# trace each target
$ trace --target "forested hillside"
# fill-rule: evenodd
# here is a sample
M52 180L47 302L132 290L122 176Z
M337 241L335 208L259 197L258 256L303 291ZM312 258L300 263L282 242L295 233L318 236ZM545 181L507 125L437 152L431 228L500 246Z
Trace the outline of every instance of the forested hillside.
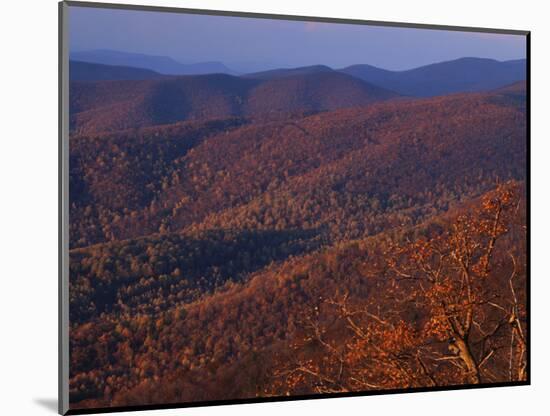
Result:
M166 77L158 80L91 82L72 82L70 92L71 129L76 133L93 133L174 123L180 121L213 119L240 116L284 119L295 112L320 111L368 104L397 97L397 94L369 84L351 76L332 71L300 74L273 80L263 80L220 74L172 77Z
M285 229L300 228L326 230L331 239L354 238L379 232L388 226L410 224L490 189L496 180L524 179L525 142L525 120L523 110L514 105L515 100L498 93L462 95L414 101L402 101L337 111L282 121L255 122L245 119L232 119L204 122L189 122L160 127L88 136L73 136L71 163L71 248L160 232L208 228Z
M179 237L170 234L154 244L133 242L75 251L74 275L87 274L89 281L79 277L73 288L75 308L107 287L116 291L117 285L111 276L119 276L126 284L112 295L112 310L96 304L88 312L87 323L73 322L71 396L83 406L123 405L250 397L273 394L277 395L403 387L501 381L522 379L525 369L525 347L519 335L511 356L502 346L509 343L510 331L525 330L524 242L524 202L517 198L525 191L517 184L511 183L443 216L437 216L415 227L404 227L368 238L350 241L257 268L242 281L228 281L214 293L202 298L186 298L193 290L207 292L209 279L228 270L222 266L218 272L203 270L208 279L194 280L187 258L193 251L203 258L224 260L222 248L217 249L215 258L181 245L174 249ZM454 351L436 306L426 302L421 280L440 296L458 296L461 276L453 253L467 253L455 238L467 237L474 250L470 255L472 284L476 286L475 327L468 351L475 356L473 371L438 358L453 357ZM496 210L503 212L497 223L496 244L487 257L482 257L491 243ZM454 307L455 313L467 313L464 291ZM347 368L340 381L335 378L342 358ZM447 280L435 284L431 273L441 273ZM231 263L242 271L247 271L238 257ZM492 358L482 370L480 363L491 353ZM354 380L353 372L362 373L363 383ZM247 241L258 246L252 253L263 250L254 238ZM447 272L436 269L444 258ZM85 269L90 266L98 270L92 274ZM369 339L360 331L369 328ZM93 281L97 288L86 293ZM139 282L131 274L144 275ZM513 369L505 366L512 359ZM370 343L379 343L371 351Z
M487 92L464 93L427 98L403 97L348 75L316 68L312 70L269 73L238 77L223 74L142 80L76 82L71 85L70 190L70 398L72 408L103 407L325 393L519 381L527 379L526 242L526 89L522 82Z

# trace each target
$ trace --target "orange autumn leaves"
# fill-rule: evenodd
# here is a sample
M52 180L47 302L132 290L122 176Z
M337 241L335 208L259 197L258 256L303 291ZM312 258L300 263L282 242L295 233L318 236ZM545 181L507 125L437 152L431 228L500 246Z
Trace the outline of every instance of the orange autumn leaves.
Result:
M377 297L356 299L348 293L324 302L331 307L310 316L304 343L295 345L297 360L278 373L282 381L279 387L292 394L312 388L319 392L349 391L461 384L473 384L512 380L524 380L526 376L525 310L521 301L526 296L524 284L518 284L516 277L521 271L520 263L525 263L525 255L510 243L516 239L525 239L521 218L521 190L514 182L500 185L469 212L456 217L448 232L399 244L390 243L385 251L386 266L366 273ZM321 359L299 361L308 343L321 346Z

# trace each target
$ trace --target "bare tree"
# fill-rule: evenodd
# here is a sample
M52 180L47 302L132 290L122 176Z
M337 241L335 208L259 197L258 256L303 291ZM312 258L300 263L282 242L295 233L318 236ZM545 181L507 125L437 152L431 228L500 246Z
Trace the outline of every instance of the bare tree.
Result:
M521 246L525 236L521 216L519 191L513 183L501 185L482 199L479 205L453 220L447 232L428 238L420 238L400 244L389 244L383 255L383 266L367 267L362 271L371 296L353 296L347 291L321 301L303 316L304 337L294 344L295 359L278 373L282 388L290 392L302 391L335 392L461 384L471 384L526 379L525 302L525 252ZM306 353L306 345L314 345L313 353Z

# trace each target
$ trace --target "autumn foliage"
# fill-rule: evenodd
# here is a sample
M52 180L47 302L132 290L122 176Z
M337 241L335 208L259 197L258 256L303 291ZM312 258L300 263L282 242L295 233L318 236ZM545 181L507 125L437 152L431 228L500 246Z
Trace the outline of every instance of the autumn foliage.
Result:
M319 392L345 392L362 390L469 384L525 380L527 360L525 325L526 319L525 254L523 248L511 247L510 242L526 241L517 186L507 184L484 196L479 207L456 217L444 233L398 244L390 243L383 254L383 260L373 268L366 266L363 277L375 293L383 293L383 299L355 297L344 289L342 294L326 299L305 317L305 337L293 345L299 358L307 344L314 343L322 352L322 359L301 358L283 370L276 370L282 379L274 391L290 394L314 389ZM333 336L342 330L345 335Z
M521 381L528 379L527 275L525 89L521 86L488 93L460 94L427 99L395 98L376 89L362 89L352 96L331 94L342 85L353 90L356 80L330 78L322 90L312 90L314 105L303 107L304 96L286 96L304 82L300 77L269 82L213 76L203 80L177 79L80 83L72 89L72 130L70 146L70 399L72 408L120 406L304 394L394 389ZM269 96L283 111L290 100L293 111L269 113ZM190 94L187 108L174 91Z

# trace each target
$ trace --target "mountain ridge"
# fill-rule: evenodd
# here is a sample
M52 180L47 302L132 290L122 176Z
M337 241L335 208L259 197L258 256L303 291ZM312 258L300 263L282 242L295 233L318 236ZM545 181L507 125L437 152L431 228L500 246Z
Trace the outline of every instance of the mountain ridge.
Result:
M118 80L134 80L157 79L163 77L164 75L148 69L125 66L106 65L74 60L69 60L69 77L70 81L95 81Z
M70 90L71 126L73 131L85 132L112 131L133 127L166 124L193 119L210 119L240 116L253 117L279 117L284 114L331 110L338 108L370 104L374 102L397 98L397 94L367 83L351 76L334 71L297 75L269 80L260 80L223 74L194 75L162 78L158 80L128 81L73 82Z
M397 71L387 70L366 64L358 64L339 69L340 71L403 95L427 97L462 92L488 91L526 78L526 67L524 59L507 61L498 61L493 59L465 57L449 61L443 61L407 70Z
M133 53L102 49L72 52L69 58L85 62L118 66L127 66L131 67L149 69L164 75L196 75L210 73L223 73L234 74L234 71L226 67L223 63L216 61L206 61L184 64L170 57L157 55L151 55L139 53Z

